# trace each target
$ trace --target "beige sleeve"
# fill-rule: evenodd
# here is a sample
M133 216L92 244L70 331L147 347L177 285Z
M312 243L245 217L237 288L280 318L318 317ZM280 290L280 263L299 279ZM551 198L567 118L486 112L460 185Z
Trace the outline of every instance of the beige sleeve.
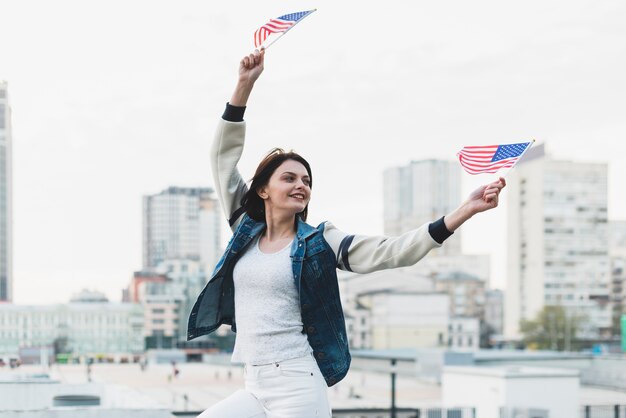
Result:
M211 149L211 169L216 192L227 220L228 220L231 228L234 231L242 217L239 210L241 199L247 191L248 187L237 169L237 165L242 154L245 140L245 122L231 122L220 119L215 135L213 145Z
M324 237L335 253L337 260L337 268L358 273L367 273L379 270L413 265L426 255L430 250L442 246L431 237L429 230L429 223L396 237L349 235L338 229L331 222L325 222Z

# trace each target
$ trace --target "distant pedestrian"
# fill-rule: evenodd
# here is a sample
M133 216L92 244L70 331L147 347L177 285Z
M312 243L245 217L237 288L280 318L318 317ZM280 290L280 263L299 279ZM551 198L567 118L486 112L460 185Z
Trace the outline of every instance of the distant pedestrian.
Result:
M87 381L90 382L92 381L92 363L90 358L87 362L86 369L87 377Z
M189 320L188 339L214 332L221 324L228 324L237 332L232 361L245 364L245 387L202 413L200 418L285 417L331 417L326 387L334 385L347 375L351 360L339 292L336 269L363 273L415 264L432 249L440 246L454 231L475 214L497 207L499 193L505 185L504 178L479 188L457 209L446 216L397 237L352 235L343 232L327 221L314 228L306 223L313 182L311 167L298 153L274 149L260 162L249 187L241 177L237 165L243 153L246 126L243 117L253 86L263 71L265 51L257 51L241 59L237 86L218 125L211 153L211 162L215 188L234 236L193 308ZM333 181L349 196L353 191L350 186L360 181L359 172L348 172ZM271 90L277 99L293 101L294 92L282 90L278 84ZM331 143L321 145L327 153L336 155ZM343 158L358 158L359 148ZM265 132L270 138L275 132Z

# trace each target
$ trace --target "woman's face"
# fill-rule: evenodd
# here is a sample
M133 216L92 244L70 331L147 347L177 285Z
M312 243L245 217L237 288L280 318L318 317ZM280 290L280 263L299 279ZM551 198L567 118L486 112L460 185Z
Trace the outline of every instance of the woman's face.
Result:
M302 212L306 207L311 197L310 178L304 165L297 161L293 160L285 160L273 173L267 185L262 188L259 192L259 196L265 201L266 207L273 211L281 211L290 212L294 214Z

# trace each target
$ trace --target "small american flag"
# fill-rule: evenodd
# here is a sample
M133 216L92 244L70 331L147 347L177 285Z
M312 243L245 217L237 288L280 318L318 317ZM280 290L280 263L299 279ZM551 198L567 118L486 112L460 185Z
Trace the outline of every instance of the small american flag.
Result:
M467 146L457 153L460 162L465 171L471 174L490 173L495 173L501 169L513 167L520 158L532 143L532 142L498 145L476 146Z
M292 27L299 21L316 10L311 10L307 11L297 12L284 15L274 19L272 19L254 32L254 42L255 48L259 48L271 33L279 33L288 31Z

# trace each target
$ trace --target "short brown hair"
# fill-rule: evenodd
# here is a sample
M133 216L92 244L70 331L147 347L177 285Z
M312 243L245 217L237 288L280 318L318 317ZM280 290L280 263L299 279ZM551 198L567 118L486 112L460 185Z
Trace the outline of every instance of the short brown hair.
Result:
M292 151L287 152L280 148L274 148L269 152L259 164L253 177L248 191L241 200L241 205L249 216L259 222L265 222L265 206L264 201L258 194L259 190L268 184L271 177L277 168L284 162L288 160L293 160L301 163L306 168L309 178L309 187L312 187L312 173L309 163L300 155ZM308 212L308 203L304 210L296 215L306 222Z

